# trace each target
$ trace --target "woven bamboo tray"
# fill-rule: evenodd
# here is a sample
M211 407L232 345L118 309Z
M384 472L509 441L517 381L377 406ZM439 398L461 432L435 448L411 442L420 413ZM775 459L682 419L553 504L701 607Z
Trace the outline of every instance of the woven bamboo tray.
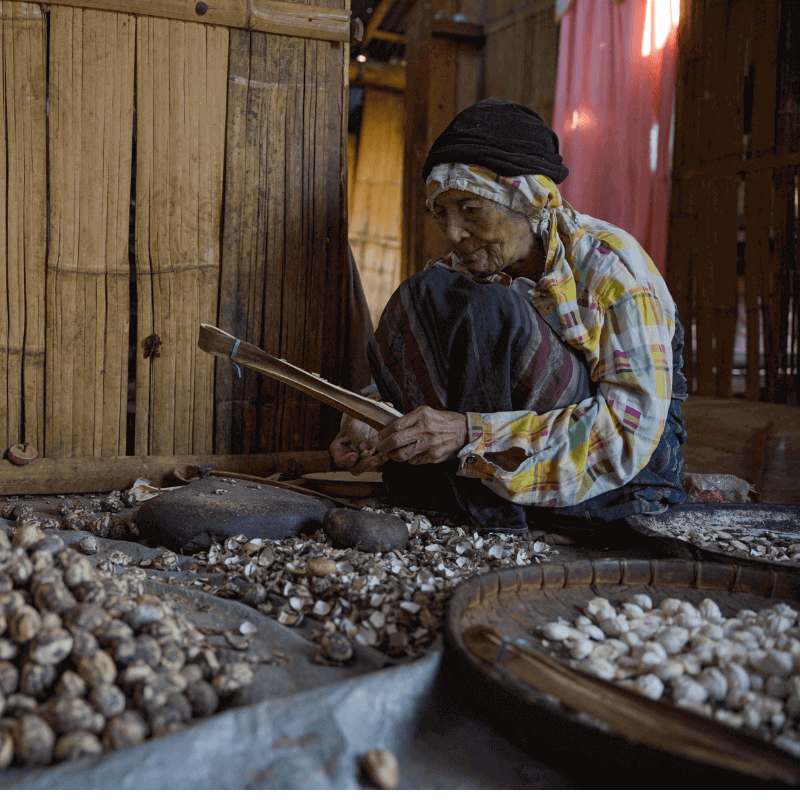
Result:
M746 534L759 535L765 531L787 537L780 543L785 544L791 543L800 544L800 506L772 504L695 503L679 506L662 515L650 516L640 514L629 517L625 520L635 532L645 537L648 551L657 557L684 558L796 573L800 571L800 562L771 560L764 557L755 558L743 553L722 551L711 544L699 544L679 539L673 534L679 532L701 533L718 529L726 530L738 537Z
M536 720L536 728L546 727L559 717L582 726L596 743L597 729L604 731L602 747L610 753L626 741L646 750L667 752L681 761L696 762L761 780L793 785L800 783L800 764L783 750L763 740L666 703L655 702L571 667L550 655L535 633L543 624L561 617L575 619L587 601L600 595L617 604L642 591L652 596L654 608L666 597L677 597L698 604L705 596L713 599L727 617L744 608L760 609L783 601L800 611L800 574L696 561L651 560L600 560L534 566L494 572L469 580L457 589L450 602L446 623L448 642L482 677L524 703Z

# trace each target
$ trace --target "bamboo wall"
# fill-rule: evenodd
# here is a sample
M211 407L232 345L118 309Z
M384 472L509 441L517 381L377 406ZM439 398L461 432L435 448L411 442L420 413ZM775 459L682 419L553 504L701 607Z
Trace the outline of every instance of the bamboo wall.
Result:
M401 93L373 88L366 88L364 97L361 126L351 189L350 220L348 237L361 277L373 324L377 325L379 317L389 298L400 282L400 252L403 162L403 97Z
M734 337L738 304L743 301L746 317L746 357L744 393L748 399L798 403L798 348L800 341L800 297L798 231L798 177L800 173L800 60L796 33L800 28L800 8L793 2L728 1L696 0L692 7L689 35L681 49L676 107L676 125L667 266L667 275L687 331L686 369L690 389L705 395L731 396L734 367Z
M250 452L313 449L326 445L336 426L336 416L298 394L247 372L239 381L229 363L219 363L196 347L199 322L210 322L335 382L345 382L347 266L345 237L347 10L344 0L334 8L305 6L294 17L283 3L276 18L270 2L219 1L201 24L167 17L193 18L195 9L171 2L88 2L104 10L77 8L59 0L53 5L0 2L3 68L0 101L5 124L0 127L4 213L0 215L0 279L6 291L0 306L0 449L25 440L47 457ZM113 12L109 7L140 11L140 15Z

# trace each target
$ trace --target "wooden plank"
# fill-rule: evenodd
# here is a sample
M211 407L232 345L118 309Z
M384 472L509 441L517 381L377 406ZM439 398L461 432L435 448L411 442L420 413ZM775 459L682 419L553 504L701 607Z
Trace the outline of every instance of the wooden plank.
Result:
M406 87L406 78L405 69L402 65L386 63L373 60L368 60L364 62L354 61L349 61L349 78L351 86L372 86L377 88L392 89L402 92Z
M758 0L753 0L750 11L749 44L748 54L753 76L752 94L753 102L752 108L751 149L754 153L773 152L776 141L776 89L778 73L778 47L780 24L780 3L765 3Z
M160 454L208 451L213 447L213 363L195 348L195 335L198 323L216 320L220 251L225 99L227 84L227 30L176 21L142 18L137 21L137 165L142 164L137 182L136 247L138 310L137 394L143 395L136 408L137 451ZM154 335L161 341L159 358L149 358L143 341Z
M295 452L246 455L144 456L53 458L38 459L23 467L14 465L6 460L0 460L0 490L4 495L23 494L49 494L103 492L130 488L138 477L144 478L156 486L177 485L173 472L189 466L205 465L219 471L239 472L256 476L266 476L279 472L294 471L298 466L304 473L330 470L330 457L327 451Z
M125 453L129 316L128 209L131 177L133 86L133 18L129 16L55 7L51 13L50 83L51 233L47 286L47 436L44 449L48 456L117 455Z
M350 34L349 26L350 18L349 10L338 7L330 7L301 3L281 2L277 0L213 0L212 4L201 2L195 3L184 0L55 0L49 5L129 13L144 16L205 24L209 26L221 26L332 41L349 42Z
M5 303L0 303L0 427L5 443L0 449L17 442L28 441L41 449L44 443L45 257L46 237L45 104L46 30L40 7L34 3L0 3L0 15L3 74L0 103L4 120L0 145L6 164L0 184L6 205L0 214L0 234L5 245L0 254L0 280L6 291Z

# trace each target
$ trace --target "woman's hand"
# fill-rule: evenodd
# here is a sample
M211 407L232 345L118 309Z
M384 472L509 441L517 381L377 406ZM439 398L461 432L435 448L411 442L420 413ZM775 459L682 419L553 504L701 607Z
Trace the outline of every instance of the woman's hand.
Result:
M467 420L465 415L454 412L435 410L428 406L422 406L396 420L372 437L371 442L376 448L376 456L382 456L381 464L388 459L415 465L443 462L455 457L467 442Z
M371 450L370 438L376 437L377 433L372 427L348 415L344 415L341 429L331 444L329 450L335 463L339 468L348 470L353 474L357 475L367 471L374 470L387 460L384 456L372 455L365 458L363 454Z

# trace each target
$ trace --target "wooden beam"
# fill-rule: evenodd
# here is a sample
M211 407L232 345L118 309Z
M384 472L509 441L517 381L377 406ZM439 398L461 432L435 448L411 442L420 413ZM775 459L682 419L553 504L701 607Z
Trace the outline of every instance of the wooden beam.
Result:
M449 38L455 40L477 44L481 44L485 41L486 35L482 25L468 22L460 22L448 17L434 17L432 24L432 36L437 37Z
M139 476L158 486L165 485L172 477L175 470L191 466L206 465L217 471L229 471L264 476L293 469L289 463L293 461L305 472L327 471L331 468L328 451L300 451L267 454L237 455L129 456L102 458L70 458L38 459L25 466L16 466L5 460L0 461L0 494L4 495L106 492L130 488Z
M500 17L489 20L485 24L485 32L487 36L493 35L509 27L514 26L543 11L549 11L554 13L554 0L533 0L533 1L516 10L510 11L506 14Z
M184 0L53 0L48 4L118 12L202 23L242 29L331 41L350 42L350 11L345 9L286 2L279 0L213 0L195 3Z
M379 29L372 34L372 38L400 44L405 44L405 34Z
M394 3L394 0L380 0L374 9L368 21L365 29L364 38L361 46L362 52L368 45L372 38L377 38L376 34L381 23Z
M406 85L406 79L405 68L397 64L392 64L371 60L360 62L350 60L349 73L350 84L356 86L367 86L398 91L405 91Z

